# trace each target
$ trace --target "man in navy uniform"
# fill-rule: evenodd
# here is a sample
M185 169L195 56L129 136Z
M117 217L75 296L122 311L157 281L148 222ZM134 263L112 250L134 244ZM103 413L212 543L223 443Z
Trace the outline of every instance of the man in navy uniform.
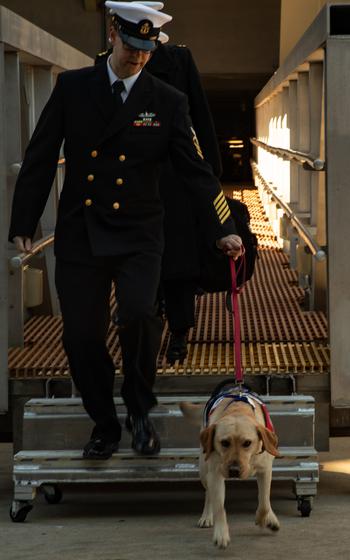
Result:
M147 413L157 402L152 390L161 335L161 321L155 312L163 246L162 222L163 214L158 185L161 164L169 156L183 175L188 189L195 199L209 239L234 259L241 253L241 240L236 234L235 225L220 187L203 155L188 115L186 97L143 70L158 42L168 39L160 27L172 17L148 6L136 3L105 2L114 14L110 35L113 52L107 63L60 74L51 96L42 113L26 152L15 190L9 237L20 251L30 251L35 230L46 203L56 171L60 148L63 141L66 164L65 179L60 199L55 233L56 283L63 319L63 341L73 379L81 394L84 406L95 424L89 441L84 448L83 457L107 459L118 449L121 431L113 400L114 365L106 347L106 338L110 316L109 302L112 281L116 282L124 379L121 392L128 411L126 427L132 434L132 447L138 454L153 455L160 451L159 438Z
M168 322L170 334L166 357L169 362L181 361L187 356L187 337L189 329L195 325L195 296L200 285L200 267L198 239L200 235L196 213L196 205L192 201L182 177L174 167L170 158L163 164L159 183L161 196L164 207L164 239L165 243L162 261L160 296ZM186 94L188 99L190 117L205 159L211 166L215 176L219 178L222 172L222 165L216 133L207 100L203 89L198 71L189 48L184 45L172 45L160 43L147 64L147 71ZM97 54L95 64L105 63L112 49ZM140 2L160 10L164 7L163 2ZM118 320L118 313L114 318Z

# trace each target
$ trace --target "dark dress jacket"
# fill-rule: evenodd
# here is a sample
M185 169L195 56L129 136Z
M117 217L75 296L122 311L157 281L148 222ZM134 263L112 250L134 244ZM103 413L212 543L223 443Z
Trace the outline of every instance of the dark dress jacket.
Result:
M55 252L58 257L74 261L86 260L92 256L127 255L136 252L163 252L163 207L159 193L159 176L162 165L169 155L176 169L180 171L187 189L191 194L206 229L208 237L213 241L227 234L236 232L233 220L222 204L221 187L213 175L210 166L204 161L189 119L186 96L143 70L120 111L116 113L106 65L100 65L62 73L41 116L27 149L15 190L9 236L11 241L15 235L33 237L48 197L56 170L60 147L63 141L66 161L65 180L60 198L55 235Z
M165 235L165 248L163 257L162 272L163 279L193 278L199 276L199 253L198 246L199 238L198 217L195 205L190 197L180 170L168 159L163 167L160 182L161 194L165 211L164 231ZM214 126L207 100L200 79L199 73L193 59L190 49L185 46L171 45L160 45L155 52L147 65L147 70L163 81L175 87L187 95L190 115L201 149L206 161L210 164L216 177L220 177L222 170L221 160L218 143Z

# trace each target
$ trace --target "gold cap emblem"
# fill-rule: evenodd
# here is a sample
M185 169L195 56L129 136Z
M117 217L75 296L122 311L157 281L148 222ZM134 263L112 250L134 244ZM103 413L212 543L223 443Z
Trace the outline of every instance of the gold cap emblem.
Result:
M143 23L140 29L140 34L145 35L146 35L150 32L151 28L151 26L149 22L144 22L146 23Z

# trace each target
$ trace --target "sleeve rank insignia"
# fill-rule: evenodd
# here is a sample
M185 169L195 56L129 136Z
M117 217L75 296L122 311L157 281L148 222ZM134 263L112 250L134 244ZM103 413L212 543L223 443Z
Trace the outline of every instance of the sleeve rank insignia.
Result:
M221 224L222 224L230 217L231 213L225 197L222 191L220 193L215 199L213 203L217 214Z
M196 149L197 153L200 157L200 158L204 160L204 158L199 142L195 131L193 127L189 127L191 128L192 136L193 143Z

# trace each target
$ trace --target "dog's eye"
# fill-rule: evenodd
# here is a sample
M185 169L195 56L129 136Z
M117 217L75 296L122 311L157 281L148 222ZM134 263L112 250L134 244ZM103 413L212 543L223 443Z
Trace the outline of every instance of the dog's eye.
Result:
M228 440L222 440L221 443L222 447L228 448L230 445L230 441Z
M247 440L243 442L243 447L246 448L250 447L251 443L252 443L251 440Z

